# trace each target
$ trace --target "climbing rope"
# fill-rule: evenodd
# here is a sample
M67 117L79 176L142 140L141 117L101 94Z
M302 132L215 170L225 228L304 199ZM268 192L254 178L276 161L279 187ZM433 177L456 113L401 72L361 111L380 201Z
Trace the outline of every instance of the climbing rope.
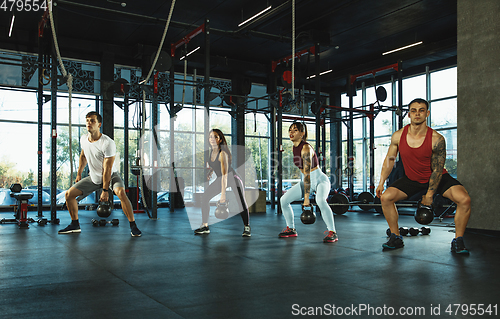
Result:
M168 18L165 27L163 35L154 60L149 71L147 77L142 81L138 83L141 84L147 83L152 74L160 55L168 29L175 4L176 0L172 0L172 2Z
M50 20L53 39L57 58L63 77L66 78L66 82L68 87L68 119L69 141L69 147L70 169L70 184L73 177L73 167L72 144L72 119L71 121L72 113L72 92L73 78L72 74L67 72L64 66L60 52L54 23L53 12L52 8L53 0L48 1L49 7L49 14ZM56 79L51 79L57 81L57 76Z
M175 4L176 0L172 0L171 6L165 27L161 41L156 54L155 58L147 75L145 79L139 82L139 86L148 82L153 72L159 58L166 36ZM143 89L142 102L142 113L143 115L141 129L141 136L144 137L145 131L146 104L146 94ZM144 194L143 175L142 169L140 169L140 185L141 195L143 199L143 204L147 211L149 217L149 213L148 209ZM141 158L142 160L142 153Z

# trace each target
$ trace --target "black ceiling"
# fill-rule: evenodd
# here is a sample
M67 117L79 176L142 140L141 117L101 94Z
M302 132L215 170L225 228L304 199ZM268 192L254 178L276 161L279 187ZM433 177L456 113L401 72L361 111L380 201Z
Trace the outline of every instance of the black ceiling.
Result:
M344 87L348 74L356 74L392 64L402 59L405 75L424 71L426 65L433 67L442 67L456 64L457 25L456 0L296 0L296 50L308 48L319 42L320 54L320 71L332 69L331 73L321 76L322 90L334 87ZM211 75L230 79L234 74L240 74L250 78L254 83L266 83L271 67L271 61L289 56L292 51L291 39L292 19L292 0L177 0L163 48L169 53L171 43L175 43L209 19L210 33ZM100 62L105 54L113 56L115 64L144 67L159 46L171 5L171 0L59 0L55 9L56 29L62 57ZM11 38L8 35L12 19L12 12L0 10L0 49L38 53L37 32L42 12L17 12ZM204 58L204 35L199 35L188 42L188 52L200 45L201 49L189 57L189 69L198 68L198 74L203 74ZM297 64L303 83L306 76L315 72L316 63L313 56L304 55ZM252 23L239 28L239 23L269 6L273 8ZM413 43L423 41L421 45L383 56L383 52ZM183 71L182 63L174 59L176 71ZM176 51L177 59L181 54L182 46Z

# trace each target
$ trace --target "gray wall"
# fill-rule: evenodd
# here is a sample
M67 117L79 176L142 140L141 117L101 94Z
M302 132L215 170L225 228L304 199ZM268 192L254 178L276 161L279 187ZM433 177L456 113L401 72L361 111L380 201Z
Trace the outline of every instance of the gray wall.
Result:
M499 17L500 9L500 0L458 0L457 4L458 20L458 120L458 178L463 184L471 195L472 205L471 216L468 227L472 228L492 230L500 230L500 21Z

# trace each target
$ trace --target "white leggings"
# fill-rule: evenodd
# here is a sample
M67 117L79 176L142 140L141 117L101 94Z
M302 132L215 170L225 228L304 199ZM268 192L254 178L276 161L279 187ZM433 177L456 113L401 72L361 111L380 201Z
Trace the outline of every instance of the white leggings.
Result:
M327 198L329 194L331 186L328 178L319 168L311 172L310 177L311 185L310 189L311 193L315 190L316 194L315 198L317 206L321 209L321 215L326 225L328 230L335 231L335 225L332 211L327 202ZM304 190L303 181L301 181L288 190L281 198L281 208L288 227L295 228L293 211L290 203L294 201L301 200L304 196ZM304 179L304 175L302 174L302 180Z

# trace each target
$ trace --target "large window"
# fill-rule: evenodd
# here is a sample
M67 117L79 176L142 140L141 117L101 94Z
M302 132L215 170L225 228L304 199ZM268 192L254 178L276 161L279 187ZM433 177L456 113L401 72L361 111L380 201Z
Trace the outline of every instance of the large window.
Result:
M429 118L429 126L437 131L445 137L447 145L447 157L445 167L451 175L456 176L457 158L456 136L457 110L457 84L456 67L453 67L403 79L403 103L405 107L413 98L423 98L429 101L431 114ZM354 141L353 139L354 166L351 171L354 177L354 192L358 193L369 190L369 119L354 119L353 130ZM389 146L392 133L397 129L396 113L391 111L377 113L374 122L374 156L375 168L373 173L376 187L380 179L381 168ZM357 95L353 99L353 107L357 108L372 103L376 100L374 87L370 86L357 91ZM348 187L347 173L350 171L347 167L347 142L348 134L347 125L343 125L343 184L344 189ZM378 84L385 87L388 94L387 100L381 104L388 106L397 105L397 82ZM341 101L343 107L349 106L349 98L343 94ZM409 123L408 117L405 116L402 124L405 125ZM344 114L344 120L349 116Z
M175 161L178 176L184 179L186 190L192 194L202 192L206 181L204 174L204 153L206 145L204 128L205 110L203 106L204 94L200 79L189 75L188 80L194 85L184 85L177 83L174 87L175 104L184 107L177 113L172 128L170 114L170 102L161 101L158 105L158 124L155 128L158 134L158 145L153 146L151 100L142 105L142 95L130 95L128 131L129 138L128 159L124 158L124 123L123 98L115 96L114 117L115 128L114 135L117 146L116 166L122 175L128 174L129 186L136 186L136 176L131 173L130 166L138 163L151 166L151 150L158 149L158 165L162 173L158 191L169 190L170 166ZM5 72L0 72L0 108L0 131L2 135L0 161L0 187L7 187L16 181L28 186L37 185L38 155L38 101L36 91L36 72L30 75L22 71L20 66L1 66ZM87 112L102 109L99 80L100 74L98 64L74 62L68 62L88 82L76 80L72 100L71 124L73 176L70 176L68 95L65 86L60 86L57 99L57 188L66 189L72 185L78 165L80 135L86 133L84 118ZM457 159L457 73L455 67L431 72L403 79L403 105L418 97L429 99L431 114L428 124L444 136L447 143L447 154L446 167L452 175L456 175ZM376 186L380 178L380 170L389 145L391 135L397 128L397 117L394 110L377 113L373 121L374 129L374 171L370 173L370 119L355 113L353 124L353 143L354 165L351 170L347 166L348 112L342 112L342 187L348 187L347 173L352 172L354 179L354 192L369 191L370 174L374 174ZM269 183L272 172L270 141L270 117L260 110L268 106L265 86L253 84L245 118L245 161L252 165L244 171L246 185L270 189ZM226 136L228 143L232 145L235 120L222 98L218 97L211 101L209 128L220 128ZM42 154L43 186L50 186L51 102L46 100L43 107ZM283 172L284 187L289 187L300 180L300 173L292 161L292 145L288 137L288 128L291 122L282 122ZM353 108L366 108L376 101L374 86L362 87L353 98ZM397 83L394 79L390 82L378 84L385 87L388 97L381 105L389 107L397 104ZM117 66L114 74L134 84L141 75L140 70ZM330 162L330 126L326 124L326 136L325 173L331 177L339 169ZM212 93L227 92L230 88L230 81L212 79ZM316 148L316 132L315 123L307 122L309 143ZM173 127L174 133L174 149L170 150L170 131ZM341 106L349 107L349 97L342 95ZM126 161L129 165L129 172L124 172ZM143 124L140 117L141 112L145 115ZM182 79L183 75L176 74L176 79ZM402 124L409 123L406 116ZM46 91L50 85L45 85Z

